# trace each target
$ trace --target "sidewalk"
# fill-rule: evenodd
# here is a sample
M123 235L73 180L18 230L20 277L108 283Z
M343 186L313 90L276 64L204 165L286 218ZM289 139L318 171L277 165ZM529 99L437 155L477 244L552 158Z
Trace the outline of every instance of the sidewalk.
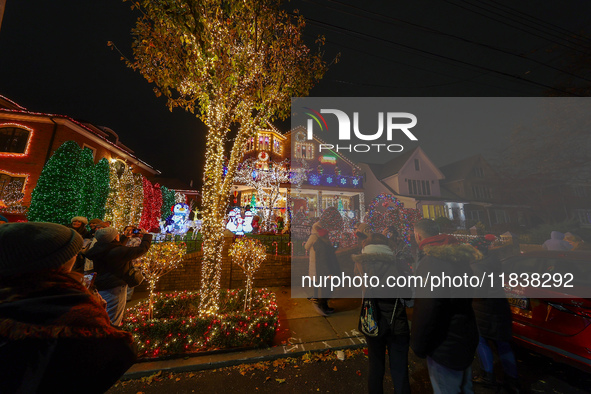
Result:
M279 327L271 347L238 351L208 352L197 356L167 360L143 362L137 363L130 368L121 379L135 379L153 374L159 371L168 372L184 372L225 367L245 363L264 361L285 357L296 357L311 351L322 351L326 349L336 349L360 347L365 345L365 339L357 330L361 300L357 299L334 299L329 304L335 309L335 313L327 317L320 316L313 307L312 303L305 298L291 298L291 289L287 287L275 287L269 289L276 294L279 311ZM137 293L127 305L129 307L146 297L148 293Z

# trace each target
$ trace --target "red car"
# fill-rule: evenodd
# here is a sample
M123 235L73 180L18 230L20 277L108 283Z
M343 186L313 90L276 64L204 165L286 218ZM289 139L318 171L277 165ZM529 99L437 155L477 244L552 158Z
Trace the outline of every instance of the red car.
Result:
M513 337L516 343L557 360L577 367L591 373L591 252L571 252L541 251L522 254L508 258L502 262L505 275L512 273L550 273L545 278L552 278L553 273L558 275L553 279L570 280L572 274L572 282L576 287L576 296L564 289L538 287L534 290L530 287L509 287L505 278L505 290L511 307L513 320Z

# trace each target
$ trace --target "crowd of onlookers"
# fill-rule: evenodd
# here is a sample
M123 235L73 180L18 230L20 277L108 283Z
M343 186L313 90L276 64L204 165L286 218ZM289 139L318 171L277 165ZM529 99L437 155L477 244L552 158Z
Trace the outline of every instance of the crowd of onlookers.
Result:
M0 217L0 308L0 393L31 393L39 392L58 393L103 393L136 361L136 353L131 334L118 328L122 322L128 290L126 275L137 259L147 252L151 244L152 234L128 225L121 234L108 222L76 216L68 226L50 223L8 223Z
M368 349L369 374L368 387L370 393L382 393L386 356L388 356L391 377L395 393L410 393L408 354L411 348L418 357L426 359L430 380L435 393L473 393L473 382L493 388L497 387L493 370L493 346L497 352L504 371L503 386L505 392L514 393L519 392L516 361L511 348L511 311L504 294L493 294L500 289L488 289L489 294L479 294L479 298L466 298L465 289L449 287L434 292L427 286L412 289L406 288L365 288L364 300L371 299L376 312L376 334L364 332ZM502 258L518 252L518 245L503 244L492 234L476 238L469 244L462 244L454 236L442 233L434 220L424 219L414 223L414 232L408 244L392 226L379 233L372 232L369 225L360 222L356 228L360 253L352 256L355 265L354 274L385 278L411 274L425 278L431 275L461 276L484 272L500 272ZM311 234L305 246L309 254L309 276L340 275L339 264L327 230L319 222L313 225ZM319 314L326 316L335 312L329 305L330 291L326 286L316 288L310 298ZM477 353L482 371L480 376L473 377L471 366ZM406 310L412 306L412 320L410 325Z
M49 223L10 223L0 214L0 392L86 392L104 392L134 363L136 355L131 335L120 329L126 302L132 290L128 284L127 273L150 248L152 235L130 224L120 234L109 222L77 216L66 226ZM433 294L426 286L413 289L393 289L387 294L366 292L363 298L372 299L378 312L378 335L367 335L369 370L369 393L382 393L387 354L395 393L410 393L408 354L411 348L418 357L426 358L431 383L435 393L473 392L472 362L477 353L483 372L473 381L491 386L495 384L493 348L497 351L504 373L503 387L509 392L519 392L516 360L511 349L511 313L505 294L493 294L497 289L473 299L461 296L453 287ZM477 238L470 244L461 244L453 235L441 234L435 221L425 219L415 222L411 245L401 237L395 227L389 227L375 234L366 223L356 227L360 253L353 255L356 273L383 276L440 274L457 275L501 271L500 260L516 252L515 245L499 245L493 235ZM316 276L338 275L339 267L334 247L329 238L329 231L316 222L305 247L309 252L309 274ZM543 243L547 250L588 250L588 245L575 235L552 232L551 239ZM319 313L326 316L336 311L328 305L332 294L325 288L316 288L310 299ZM407 315L408 307L412 307L412 325Z

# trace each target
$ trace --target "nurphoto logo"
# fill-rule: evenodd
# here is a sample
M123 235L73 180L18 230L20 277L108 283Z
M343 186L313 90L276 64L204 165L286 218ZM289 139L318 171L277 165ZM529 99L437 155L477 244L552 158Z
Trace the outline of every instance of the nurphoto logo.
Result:
M353 112L353 117L352 128L350 117L343 111L336 109L320 109L320 112L308 107L303 107L310 112L305 113L310 117L307 121L307 139L312 141L314 125L316 124L321 131L329 132L328 124L322 114L330 114L335 115L338 123L338 137L339 141L351 141L352 137L351 128L356 139L363 141L376 141L382 139L385 128L386 134L386 141L391 142L396 134L401 131L409 140L414 141L418 140L410 130L413 127L417 124L417 117L411 113L403 112L377 112L378 126L376 132L370 133L366 129L363 134L359 126L359 112ZM323 150L345 151L352 152L368 152L373 149L379 153L382 149L393 153L402 151L404 147L400 144L380 143L372 143L370 144L319 144L319 153ZM409 121L405 123L400 123L401 118Z

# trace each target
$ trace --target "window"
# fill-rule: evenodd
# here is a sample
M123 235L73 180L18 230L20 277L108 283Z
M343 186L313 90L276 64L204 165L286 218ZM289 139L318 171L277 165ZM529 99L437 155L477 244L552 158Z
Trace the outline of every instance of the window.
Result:
M582 224L591 224L591 210L587 209L576 209L575 212L575 216L579 221Z
M281 154L281 145L279 141L275 138L273 142L274 149L273 149L275 153Z
M11 197L9 195L11 191L14 192L15 190L11 190L16 186L20 186L20 190L16 190L18 192L22 192L26 180L26 176L12 176L8 174L4 173L0 173L0 200L4 200ZM12 182L12 188L10 186Z
M493 192L492 188L478 185L473 185L472 187L473 197L477 199L492 199L493 197Z
M408 190L409 190L408 194L413 195L431 195L430 185L429 181L421 180L417 180L407 179L408 185Z
M575 186L573 187L575 196L580 197L587 197L587 194L585 186Z
M255 149L254 136L247 141L246 150L247 151L251 151Z
M469 211L465 212L466 217L468 220L472 220L478 222L482 222L482 217L481 219L482 212L477 210L472 210L474 211Z
M264 138L262 135L258 137L258 150L264 150Z
M473 170L474 175L480 178L484 178L484 172L482 168L480 167L474 167Z
M420 166L419 159L414 159L415 169L415 170L419 171L420 170Z
M24 129L16 127L4 127L0 129L0 152L13 153L18 153L23 154L25 153L30 132Z
M270 142L269 136L265 136L264 143L264 150L268 151L269 150Z
M500 224L501 223L509 223L510 221L508 216L504 210L494 210L495 219L496 223Z
M440 205L423 205L423 217L429 219L434 219L438 217L447 217L447 211L444 206Z
M296 158L313 159L314 157L314 145L311 143L306 143L296 142L295 147L295 154Z

